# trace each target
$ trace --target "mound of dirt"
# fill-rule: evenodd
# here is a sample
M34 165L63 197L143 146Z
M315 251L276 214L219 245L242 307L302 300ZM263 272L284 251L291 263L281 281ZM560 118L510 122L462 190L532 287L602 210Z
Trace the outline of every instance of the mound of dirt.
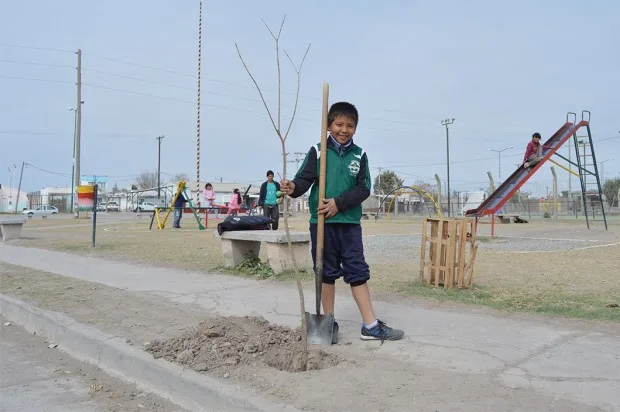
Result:
M253 365L259 362L280 370L292 372L304 371L301 357L302 337L300 329L292 330L288 328L271 324L262 317L249 317L227 317L217 318L202 322L198 326L187 331L180 336L164 341L153 341L144 348L156 358L161 358L187 366L198 372L232 368L238 365ZM307 370L323 369L337 364L340 360L337 356L321 350L310 349Z

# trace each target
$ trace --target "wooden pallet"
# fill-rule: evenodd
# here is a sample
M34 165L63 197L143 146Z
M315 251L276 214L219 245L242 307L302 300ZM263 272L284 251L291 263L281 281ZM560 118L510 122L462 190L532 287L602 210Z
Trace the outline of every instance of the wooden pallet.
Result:
M451 288L455 286L459 288L467 288L471 286L473 279L473 270L477 252L476 235L476 219L455 219L425 218L423 224L420 261L420 279L429 285L433 284L438 288L441 284L446 288Z

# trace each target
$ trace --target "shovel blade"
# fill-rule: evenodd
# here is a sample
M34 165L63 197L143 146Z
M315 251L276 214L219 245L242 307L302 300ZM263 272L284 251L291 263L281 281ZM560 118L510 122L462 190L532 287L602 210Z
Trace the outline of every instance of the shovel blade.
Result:
M306 317L308 337L308 344L315 345L332 346L332 339L334 322L334 318L333 314L323 315L318 315L305 312Z

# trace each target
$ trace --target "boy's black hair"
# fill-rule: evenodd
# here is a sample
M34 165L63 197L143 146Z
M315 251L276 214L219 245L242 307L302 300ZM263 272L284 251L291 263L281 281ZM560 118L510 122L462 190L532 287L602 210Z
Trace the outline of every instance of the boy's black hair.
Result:
M269 175L272 175L273 177L274 173L272 170L268 170L266 174L267 178Z
M205 189L210 186L212 187L212 184L210 183L206 183L205 188Z
M331 125L334 120L339 116L345 116L353 120L357 127L359 120L359 116L358 112L356 108L353 104L346 102L337 102L332 105L329 110L328 115L328 125Z
M537 132L533 134L532 137L533 138L539 138L540 140L541 136L540 133Z

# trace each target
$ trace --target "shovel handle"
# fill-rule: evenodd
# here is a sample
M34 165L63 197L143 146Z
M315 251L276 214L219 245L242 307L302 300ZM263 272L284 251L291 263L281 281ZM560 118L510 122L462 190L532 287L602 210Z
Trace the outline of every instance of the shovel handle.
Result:
M323 89L322 116L319 162L319 180L318 203L317 207L321 206L325 197L326 185L326 167L327 145L328 102L329 96L329 84L324 82ZM322 287L322 283L324 271L323 259L324 253L324 235L325 215L320 213L318 214L316 255L315 259L317 272L315 281L316 293L316 315L320 314Z

